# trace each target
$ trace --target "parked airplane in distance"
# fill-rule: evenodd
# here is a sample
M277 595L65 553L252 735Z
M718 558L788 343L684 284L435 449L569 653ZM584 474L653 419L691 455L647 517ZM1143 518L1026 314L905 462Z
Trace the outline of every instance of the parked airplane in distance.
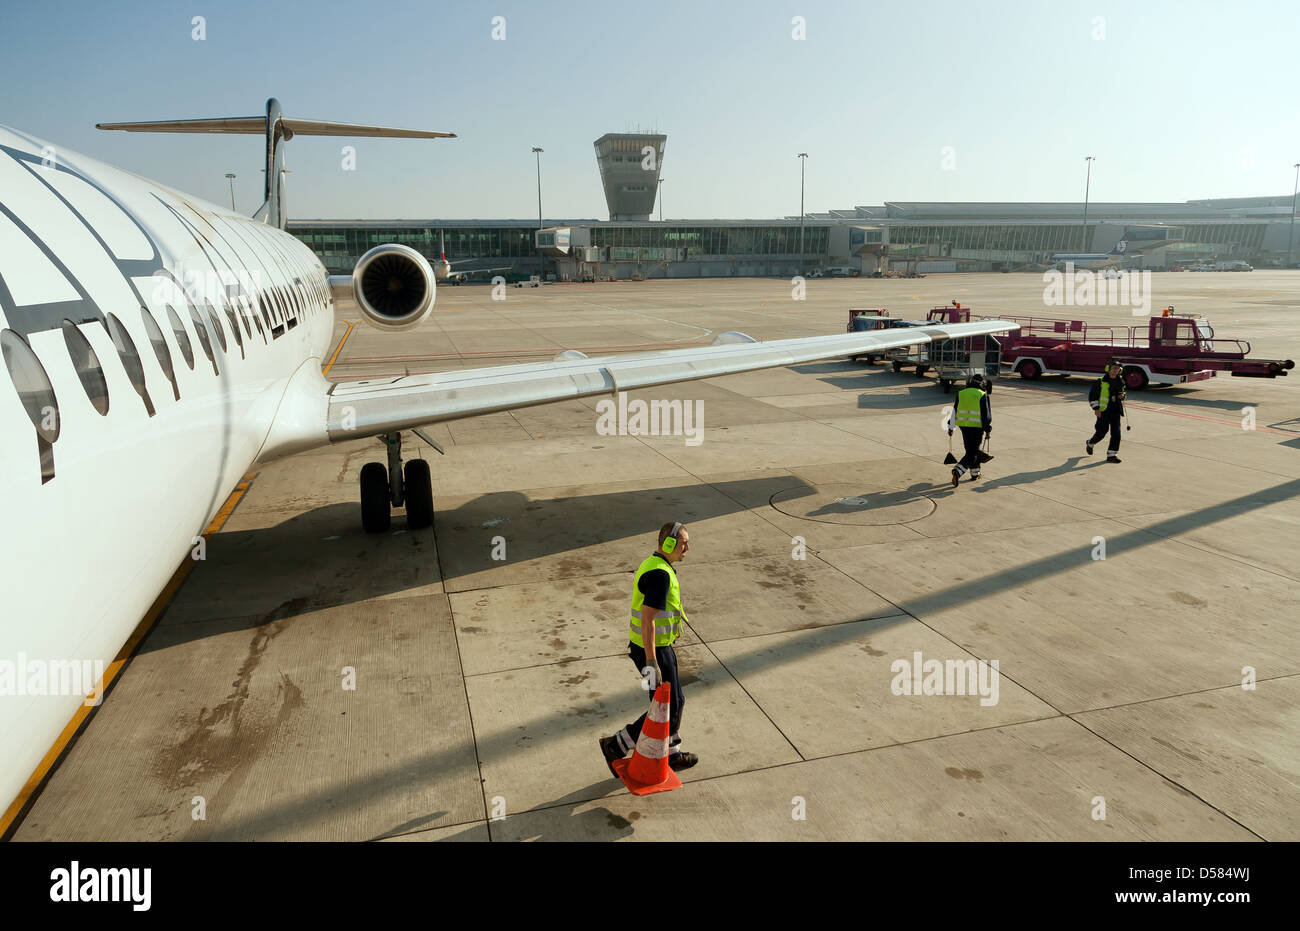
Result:
M1051 255L1052 267L1064 271L1068 265L1077 269L1092 268L1096 269L1114 267L1140 256L1148 251L1170 245L1168 240L1147 241L1136 247L1124 239L1120 239L1109 253L1060 253Z
M508 271L510 266L456 270L452 269L453 263L448 261L446 257L445 242L445 234L440 232L440 258L433 266L438 281L448 283L454 286L463 284L470 276L495 272Z

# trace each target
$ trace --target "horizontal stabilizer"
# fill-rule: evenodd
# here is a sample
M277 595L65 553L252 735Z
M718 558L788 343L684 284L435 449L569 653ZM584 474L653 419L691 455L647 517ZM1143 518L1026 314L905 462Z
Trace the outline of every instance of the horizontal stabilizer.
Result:
M397 138L456 138L454 133L313 120L292 119L284 117L279 102L274 98L269 98L265 116L103 123L96 124L97 129L136 132L264 135L266 141L265 200L253 218L284 230L287 223L287 211L285 203L283 143L297 135Z
M134 132L242 134L264 134L268 128L266 116L107 123L96 124L96 129ZM280 125L285 131L285 139L298 135L345 136L391 138L456 138L455 133L325 121L281 118Z
M244 134L265 134L267 126L267 121L265 116L205 119L173 120L138 122L96 123L96 128L102 130L119 130L131 132L213 133Z

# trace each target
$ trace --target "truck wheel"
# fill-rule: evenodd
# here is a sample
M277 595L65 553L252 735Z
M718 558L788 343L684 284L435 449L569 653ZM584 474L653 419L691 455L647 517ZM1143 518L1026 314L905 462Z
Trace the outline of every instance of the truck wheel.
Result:
M901 373L903 366L900 361L893 361L892 365L894 373Z
M1027 380L1036 380L1041 376L1042 372L1041 368L1037 362L1033 360L1027 360L1021 364L1018 370L1021 377Z
M1135 366L1126 366L1123 371L1123 375L1126 387L1132 390L1142 390L1147 387L1149 380L1144 370Z
M923 377L929 369L929 366L923 365L917 365L915 371L915 376L919 378Z
M940 378L940 384L944 393L946 394L950 392L953 384L951 380Z

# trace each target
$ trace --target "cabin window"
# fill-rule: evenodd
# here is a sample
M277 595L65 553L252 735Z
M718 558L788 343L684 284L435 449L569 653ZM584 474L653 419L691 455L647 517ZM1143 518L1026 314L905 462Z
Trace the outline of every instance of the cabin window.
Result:
M137 349L129 333L118 318L111 313L107 315L106 326L129 380L144 404L149 416L153 416L155 411L147 389L143 368Z
M210 302L205 301L204 306L209 320L212 324L215 334L223 352L228 352L228 346L223 328Z
M147 308L141 307L141 313L145 329L162 371L171 384L175 400L180 400L180 395L170 353L160 328L152 315Z
M76 371L91 404L98 413L106 415L109 409L108 387L98 358L87 338L72 321L65 318L61 324L66 346Z
M51 383L41 362L22 336L8 328L0 331L0 351L20 401L36 431L43 484L54 478L53 444L58 439L60 428L58 403Z
M59 437L60 423L58 404L52 385L41 362L24 338L13 330L0 330L0 349L20 402L41 438L51 445Z
M215 374L219 375L211 339L203 319L195 307L190 305L190 314L195 327L196 335L201 347L212 366Z
M251 339L253 335L253 327L250 320L246 295L242 287L236 286L234 294L230 297L229 302L237 318L242 320L246 336Z
M187 333L180 318L171 305L166 305L167 316L182 355L188 367L193 371L194 365L194 357L192 347Z
M237 313L237 309L233 303L229 302L225 305L224 310L233 334L235 341L241 352L241 359L243 356L243 335L240 329Z
M269 330L272 325L269 303L266 291L260 291L256 293L257 307L260 314L260 319L265 322L265 328Z

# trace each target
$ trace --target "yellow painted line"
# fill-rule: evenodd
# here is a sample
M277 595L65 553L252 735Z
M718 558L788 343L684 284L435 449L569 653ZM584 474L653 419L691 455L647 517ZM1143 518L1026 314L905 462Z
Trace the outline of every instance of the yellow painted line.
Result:
M347 329L341 338L339 343L326 366L322 370L322 375L327 375L332 367L335 363L343 347L356 325L356 322L350 322Z
M158 620L163 610L175 595L194 566L194 560L186 557L106 670L93 694L104 696ZM4 838L25 808L41 787L55 764L95 707L83 702L36 768L12 803L0 819L0 838ZM203 536L207 537L219 531L249 488L257 473L249 473L243 478L204 531Z

